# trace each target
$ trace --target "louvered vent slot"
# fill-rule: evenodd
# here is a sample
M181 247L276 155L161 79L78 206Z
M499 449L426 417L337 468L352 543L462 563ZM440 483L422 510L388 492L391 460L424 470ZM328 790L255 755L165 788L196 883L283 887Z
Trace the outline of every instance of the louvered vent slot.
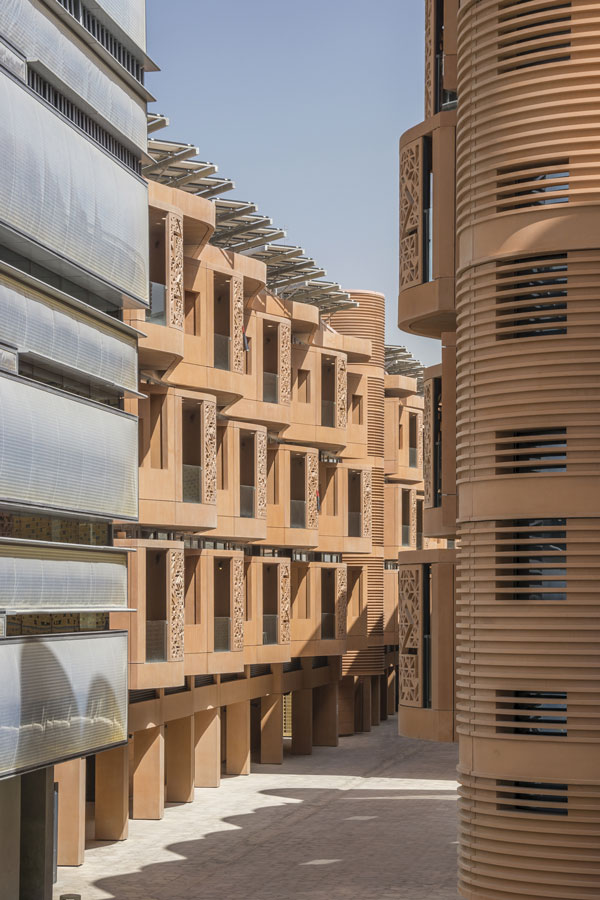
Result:
M568 202L569 179L569 159L556 159L526 163L521 163L510 166L502 167L497 170L497 211L502 212L519 209L563 203Z
M540 782L497 780L497 810L531 815L568 816L568 785Z
M531 691L497 691L496 714L496 729L498 733L533 736L567 737L567 692Z
M567 299L568 264L566 254L559 254L536 259L528 258L514 261L514 268L508 270L506 260L496 272L496 341L567 334Z
M567 467L567 432L564 428L544 428L510 431L501 431L496 433L496 474L545 474L553 472L565 472Z
M550 2L541 7L535 6L528 0L510 0L499 5L501 9L498 45L498 73L505 73L531 67L566 61L570 59L571 39L571 29L570 2Z
M496 540L496 600L518 602L566 602L567 574L566 565L567 542L566 519L532 519L497 523Z

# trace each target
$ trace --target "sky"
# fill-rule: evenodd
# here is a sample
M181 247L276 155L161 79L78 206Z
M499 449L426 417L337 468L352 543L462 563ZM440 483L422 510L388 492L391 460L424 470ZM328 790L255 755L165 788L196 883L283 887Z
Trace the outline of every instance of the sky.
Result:
M302 246L331 279L346 289L372 289L386 294L386 342L405 345L428 366L440 360L440 343L400 332L396 326L398 282L398 140L403 131L423 120L424 0L215 0L147 0L147 52L162 70L147 76L147 87L156 98L150 109L168 116L171 125L155 136L198 145L200 158L217 165L219 174L235 181L236 191L224 196L255 202L259 211L287 232L284 242Z

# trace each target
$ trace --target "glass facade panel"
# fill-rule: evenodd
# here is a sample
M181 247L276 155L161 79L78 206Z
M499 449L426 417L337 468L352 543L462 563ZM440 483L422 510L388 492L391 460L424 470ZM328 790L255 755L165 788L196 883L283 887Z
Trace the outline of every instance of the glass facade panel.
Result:
M148 294L147 188L141 180L131 174L9 76L0 74L0 108L4 111L0 126L0 155L4 162L0 170L0 207L6 225L110 284L147 303Z
M137 419L118 411L92 403L0 373L0 499L21 506L34 505L47 508L121 518L136 518L137 511Z
M4 687L0 695L0 778L30 769L45 766L60 760L84 755L122 743L127 740L127 634L123 632L105 632L93 634L50 635L6 638L0 642L0 680Z

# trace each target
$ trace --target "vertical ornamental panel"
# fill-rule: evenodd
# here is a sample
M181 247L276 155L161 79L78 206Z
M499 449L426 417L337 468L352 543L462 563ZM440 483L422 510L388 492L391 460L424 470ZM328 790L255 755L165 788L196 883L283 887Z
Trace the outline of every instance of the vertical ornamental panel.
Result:
M182 550L170 550L168 570L169 574L169 640L168 655L169 661L181 661L184 657L184 554Z
M436 57L434 45L435 25L435 11L434 6L435 0L425 0L425 119L429 118L435 114L435 73Z
M266 432L260 431L256 433L256 464L257 468L256 475L257 492L256 497L256 518L266 518L267 512L267 437Z
M241 650L244 646L244 596L245 592L244 579L244 560L240 558L234 558L232 561L232 589L233 597L232 650Z
M184 291L183 278L184 263L183 258L183 221L180 215L170 212L167 217L168 239L167 245L169 256L167 263L169 326L183 329L184 313L184 302L183 295Z
M417 494L416 490L411 490L410 495L410 544L411 548L416 549L417 543Z
M235 276L232 280L232 320L233 324L232 335L232 371L239 373L243 373L245 368L243 331L244 325L244 306L243 279Z
M280 643L285 644L289 644L291 640L290 623L290 565L289 561L283 561L279 563L280 586L279 611L280 621Z
M217 496L216 453L216 404L211 401L203 401L203 444L202 448L203 466L203 502L209 504L215 504Z
M363 469L361 475L362 499L362 537L371 537L372 533L372 473L371 469Z
M420 707L422 703L421 657L422 653L422 579L420 566L400 568L399 575L399 671L400 678L399 691L401 704L409 706Z
M347 424L347 367L346 358L341 355L336 358L336 426L339 428L346 428Z
M433 382L430 380L425 382L424 387L423 443L423 469L424 491L424 508L433 508L433 430L434 414L432 406L434 393L433 390Z
M336 598L335 603L336 625L336 637L338 640L346 638L347 608L347 569L345 565L336 567Z
M318 454L310 452L306 456L306 503L307 507L306 522L307 529L316 529L318 526L318 512L317 503L318 481Z
M290 403L291 395L291 326L287 323L280 323L279 328L280 349L279 356L279 402L286 405Z
M422 161L422 139L418 139L404 147L401 152L400 163L400 279L401 289L422 284L423 208Z

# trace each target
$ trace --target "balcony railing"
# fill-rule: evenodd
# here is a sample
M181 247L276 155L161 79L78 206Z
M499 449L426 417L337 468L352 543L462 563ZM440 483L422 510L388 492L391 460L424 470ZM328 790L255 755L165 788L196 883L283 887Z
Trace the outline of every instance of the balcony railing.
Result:
M255 487L252 485L242 485L240 487L240 516L246 518L252 518L255 514Z
M202 466L194 465L182 465L183 498L183 502L190 503L202 503Z
M272 645L278 643L278 629L279 615L265 614L263 617L263 645Z
M214 333L214 368L225 370L230 370L230 346L231 340L229 336Z
M322 613L321 618L321 640L331 640L335 639L335 613Z
M409 447L409 467L418 467L418 451L416 447Z
M290 524L291 528L306 528L306 500L290 500Z
M155 282L150 282L150 289L149 293L150 305L146 315L146 319L154 324L162 325L166 325L166 285Z
M267 372L263 372L263 402L278 403L279 399L279 376L275 373Z
M335 401L322 400L321 405L321 425L327 427L335 427L335 414L336 406Z
M348 512L348 537L362 537L362 517L360 512Z
M146 620L146 662L162 662L167 660L167 645L168 623L164 620Z
M230 650L231 621L230 617L214 617L214 652L224 652Z
M406 524L402 524L402 546L410 546L411 540L410 529L410 525Z

